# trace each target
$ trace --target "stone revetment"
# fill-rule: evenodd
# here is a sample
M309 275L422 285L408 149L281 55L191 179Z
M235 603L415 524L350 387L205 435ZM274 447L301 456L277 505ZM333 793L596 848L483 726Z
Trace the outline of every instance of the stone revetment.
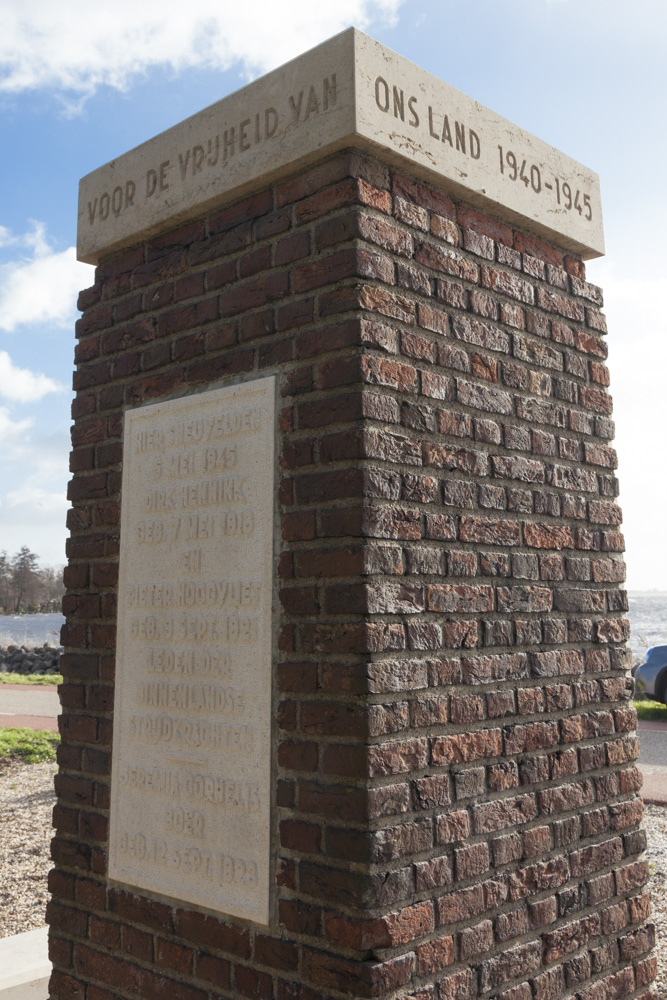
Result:
M604 253L598 178L587 169L352 28L82 179L79 194L79 257L97 265L95 285L81 293L76 366L60 748L50 909L51 1000L478 1000L656 1000L635 717L628 674L626 600L601 290L586 281L584 260Z

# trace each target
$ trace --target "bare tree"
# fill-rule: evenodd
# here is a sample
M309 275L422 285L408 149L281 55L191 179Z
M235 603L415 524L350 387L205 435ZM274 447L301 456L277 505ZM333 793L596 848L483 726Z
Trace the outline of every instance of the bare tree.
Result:
M11 565L13 597L14 601L14 612L18 613L24 603L35 605L40 585L38 562L38 556L30 551L27 546L23 546L13 558Z
M39 572L41 584L41 599L42 605L57 605L59 609L61 599L65 592L65 588L63 580L63 566L55 567L46 566L41 568Z
M27 610L52 612L60 610L62 597L65 591L62 566L56 567L51 566L39 567L38 556L24 545L11 559L5 551L0 552L0 613L21 613Z
M0 553L0 609L5 612L8 612L11 604L11 595L12 591L11 584L11 579L12 575L10 562L5 550Z

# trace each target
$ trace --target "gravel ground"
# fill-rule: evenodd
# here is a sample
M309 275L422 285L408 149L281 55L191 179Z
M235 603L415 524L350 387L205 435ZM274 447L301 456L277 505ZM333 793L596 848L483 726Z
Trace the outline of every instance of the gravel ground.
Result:
M52 835L52 812L55 801L53 781L57 766L55 762L28 764L18 759L0 760L0 938L43 926L45 922L45 909L48 897L47 876L52 865L49 848Z
M667 956L664 945L667 941L667 807L646 805L645 822L648 841L647 856L650 868L650 888L652 895L653 913L652 918L656 926L657 936L658 973L656 985L659 1000L667 1000Z
M14 760L0 762L0 938L44 925L45 908L48 896L47 876L51 866L49 847L52 834L52 810L55 803L52 781L58 764L48 763L33 765ZM651 873L650 886L653 898L653 917L658 933L658 968L657 993L660 1000L667 1000L667 955L659 943L667 940L667 807L647 805L645 817L648 842L647 854Z

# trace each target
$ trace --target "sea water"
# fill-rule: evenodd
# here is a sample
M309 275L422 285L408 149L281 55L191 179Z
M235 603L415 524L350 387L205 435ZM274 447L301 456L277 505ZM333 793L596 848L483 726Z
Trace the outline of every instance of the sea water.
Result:
M628 617L631 624L631 632L630 645L635 660L642 659L648 648L659 645L667 645L667 593L633 593L628 593L629 605Z
M41 646L45 643L58 647L60 643L60 630L65 621L64 615L58 613L48 613L44 614L29 614L0 616L0 645L5 648L9 645Z

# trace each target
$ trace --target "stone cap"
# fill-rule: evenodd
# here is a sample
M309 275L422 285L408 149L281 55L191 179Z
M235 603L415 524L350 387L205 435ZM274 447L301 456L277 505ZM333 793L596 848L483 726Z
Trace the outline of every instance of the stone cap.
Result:
M456 196L588 260L605 254L599 180L593 172L352 27L85 176L79 184L77 259L95 264L106 255L143 240L225 202L229 202L343 148L357 148L377 155L400 169L436 184Z

